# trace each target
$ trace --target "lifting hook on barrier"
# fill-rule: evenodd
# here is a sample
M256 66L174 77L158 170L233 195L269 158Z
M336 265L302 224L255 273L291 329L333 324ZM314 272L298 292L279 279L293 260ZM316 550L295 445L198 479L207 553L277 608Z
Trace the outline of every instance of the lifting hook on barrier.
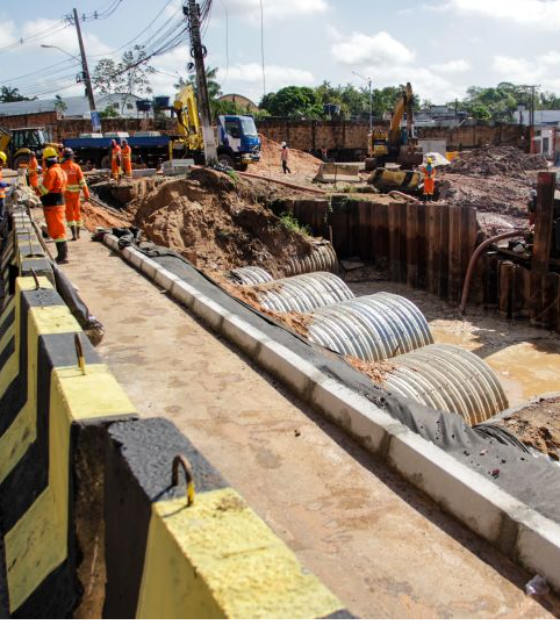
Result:
M78 365L83 375L86 375L86 368L85 357L83 347L79 333L75 333L75 342L76 352L78 360Z
M195 496L195 485L192 467L186 457L178 455L173 459L172 470L172 487L176 488L179 484L179 466L184 470L187 487L187 498L188 502L186 506L190 507L194 504Z
M31 268L31 270L30 270L35 282L35 290L40 290L41 288L40 282L37 274L35 270L36 269Z

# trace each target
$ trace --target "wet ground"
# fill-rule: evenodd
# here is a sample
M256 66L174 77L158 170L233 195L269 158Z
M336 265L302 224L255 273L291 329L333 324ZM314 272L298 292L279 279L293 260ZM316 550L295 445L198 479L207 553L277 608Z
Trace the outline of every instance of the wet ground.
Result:
M287 394L277 383L207 329L102 245L90 242L86 234L80 242L70 244L71 264L64 268L95 316L104 324L107 333L99 351L137 407L141 416L162 416L173 421L214 464L296 554L357 616L375 618L478 618L556 618L560 612L555 596L535 600L526 596L523 587L531 577L448 516L389 469L353 443L343 433Z
M518 406L542 395L560 391L560 336L555 333L533 328L527 323L502 319L493 312L470 307L466 316L462 317L456 308L428 293L411 289L407 286L378 279L369 272L367 280L347 283L357 296L371 295L380 292L389 292L407 297L419 307L429 321L436 343L456 345L471 351L486 361L498 375L506 391L511 407Z

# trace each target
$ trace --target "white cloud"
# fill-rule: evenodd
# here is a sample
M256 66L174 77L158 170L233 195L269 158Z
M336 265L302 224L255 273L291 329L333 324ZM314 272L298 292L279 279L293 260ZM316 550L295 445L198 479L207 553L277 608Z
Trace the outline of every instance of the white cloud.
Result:
M556 51L551 51L538 57L538 61L548 66L556 66L560 65L560 53Z
M466 86L456 85L445 78L436 74L427 68L407 65L398 66L396 65L386 65L383 67L371 67L366 70L375 76L374 88L382 88L388 86L393 86L411 81L415 94L419 95L421 99L427 99L435 103L445 103L453 100L457 98L464 98L466 91Z
M534 26L554 30L560 28L560 0L450 0L439 7L444 10L451 10L462 15L468 15L481 16L506 21L525 26Z
M430 68L433 72L444 74L456 74L465 73L471 70L471 65L465 60L461 59L461 60L450 61L445 63L431 65Z
M294 19L306 16L326 13L329 10L330 6L327 0L263 0L263 13L266 21L281 19ZM238 14L246 17L254 23L260 23L260 0L223 0L227 7L230 14Z
M558 65L560 65L560 54L553 51L546 54L537 56L533 58L514 57L499 55L494 58L492 68L500 81L506 81L518 84L539 84L543 90L548 90L557 91L560 87L560 80L558 76Z
M332 55L340 62L347 65L362 65L370 63L377 65L382 65L388 63L399 65L408 64L414 60L415 54L403 44L386 32L380 32L373 36L369 36L355 31L351 36L336 43L331 47Z

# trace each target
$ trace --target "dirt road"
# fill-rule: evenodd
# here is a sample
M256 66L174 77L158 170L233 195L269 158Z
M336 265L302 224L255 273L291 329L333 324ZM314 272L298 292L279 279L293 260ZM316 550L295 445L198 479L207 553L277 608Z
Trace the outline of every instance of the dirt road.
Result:
M363 617L388 618L409 617L530 618L555 617L560 608L554 599L537 602L525 596L522 588L529 577L449 518L425 498L346 438L343 434L286 394L278 385L209 331L103 246L84 240L70 245L72 263L65 270L106 330L106 337L99 350L143 416L162 416L172 420L227 478L308 567L324 581L354 613Z

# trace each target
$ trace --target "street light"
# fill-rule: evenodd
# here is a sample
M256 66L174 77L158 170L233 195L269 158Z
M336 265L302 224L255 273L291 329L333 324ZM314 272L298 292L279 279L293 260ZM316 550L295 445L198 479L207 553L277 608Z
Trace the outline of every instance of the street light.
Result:
M371 77L367 78L355 71L351 72L361 79L367 82L369 87L370 107L370 134L373 134L373 92L372 87L373 81Z
M81 64L81 59L69 53L63 49L57 46L51 45L43 44L42 43L41 48L48 49L55 49L59 51L72 58Z

